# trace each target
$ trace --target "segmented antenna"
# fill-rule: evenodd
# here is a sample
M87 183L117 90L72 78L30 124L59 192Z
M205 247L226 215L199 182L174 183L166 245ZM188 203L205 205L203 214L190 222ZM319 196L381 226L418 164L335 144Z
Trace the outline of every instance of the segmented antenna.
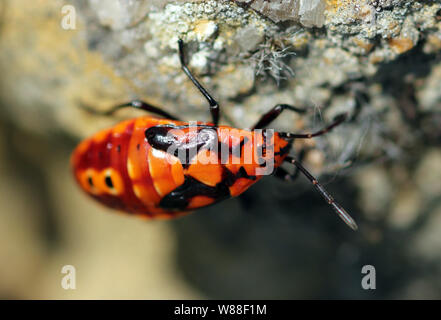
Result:
M337 115L334 120L330 125L323 129L313 133L297 134L285 132L279 132L279 135L283 138L287 139L306 138L306 139L316 137L325 134L340 124L345 121L348 115L347 113L344 113Z
M319 183L317 179L310 174L297 160L289 156L285 158L285 161L292 163L294 165L307 177L317 190L338 215L349 227L355 231L359 228L356 223L352 217L348 214L342 206L338 204L323 186Z

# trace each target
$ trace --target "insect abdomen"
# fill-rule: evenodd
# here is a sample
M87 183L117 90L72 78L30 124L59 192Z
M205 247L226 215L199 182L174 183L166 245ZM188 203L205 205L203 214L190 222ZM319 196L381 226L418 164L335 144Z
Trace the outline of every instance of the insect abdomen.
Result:
M122 122L113 128L99 132L92 137L82 142L75 150L72 156L74 175L84 191L107 206L133 213L142 214L148 216L170 216L176 214L157 208L162 197L183 183L183 175L179 170L180 164L172 165L165 161L159 161L154 149L145 141L144 132L149 127L166 121L148 117L144 117Z
M255 132L224 127L213 127L209 124L200 124L203 128L211 130L216 138L214 145L226 145L215 151L208 151L208 159L215 161L205 164L199 161L187 163L164 150L159 149L160 144L155 148L155 141L150 142L146 137L148 131L155 130L154 138L159 138L159 129L164 127L181 128L184 140L189 141L198 137L190 134L189 123L147 117L143 117L122 122L113 128L105 130L82 142L73 153L72 160L76 179L84 190L96 199L108 206L130 212L152 217L173 217L183 212L213 204L222 200L239 195L263 176L256 175L257 170L262 168L256 161L254 146ZM271 142L269 138L265 145L267 151L276 149L279 154L267 155L275 167L279 166L285 155L278 152L289 143L279 140L276 133L277 139ZM221 163L220 151L226 151L228 163ZM252 157L247 160L248 149L252 151ZM264 141L262 134L258 133L259 140ZM205 148L199 151L204 154Z

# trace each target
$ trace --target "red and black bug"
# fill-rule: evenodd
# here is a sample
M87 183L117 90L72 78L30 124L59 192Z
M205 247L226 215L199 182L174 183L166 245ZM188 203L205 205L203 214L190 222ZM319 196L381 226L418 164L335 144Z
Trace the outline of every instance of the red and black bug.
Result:
M182 121L164 111L145 102L136 100L113 108L104 114L110 115L115 111L125 107L139 108L161 117L146 116L124 121L109 129L101 131L80 143L73 153L71 160L75 177L82 189L94 198L110 207L150 218L171 218L239 195L260 179L263 175L257 173L270 161L273 165L272 173L277 177L286 179L295 176L300 172L306 176L337 214L353 229L357 229L356 223L313 176L294 158L288 155L294 139L308 139L324 134L341 123L346 119L346 115L339 115L332 124L317 132L306 134L297 134L273 131L265 128L285 110L300 112L304 110L285 104L278 104L260 118L252 130L244 130L218 125L219 115L219 105L191 73L185 63L183 42L179 40L179 51L181 66L184 72L209 102L212 122L204 122L190 123ZM292 176L280 166L285 162L293 164L297 169ZM251 150L251 157L246 158L246 150Z

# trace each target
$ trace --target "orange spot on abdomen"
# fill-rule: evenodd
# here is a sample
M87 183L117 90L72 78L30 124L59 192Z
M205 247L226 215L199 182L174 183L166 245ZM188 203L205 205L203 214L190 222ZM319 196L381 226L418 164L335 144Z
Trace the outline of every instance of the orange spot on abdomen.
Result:
M194 196L190 201L188 205L188 209L195 209L203 207L214 203L215 201L215 199L205 196Z
M148 154L148 164L149 170L155 189L160 196L164 196L172 191L176 186L171 170L172 165L171 161L173 161L172 157L164 151L157 150L153 148L150 148Z
M157 193L153 185L149 183L135 183L137 184L133 184L133 191L137 198L143 202L146 206L150 207L155 205L159 202L161 198L160 197Z
M223 169L218 158L217 152L213 152L206 150L202 150L198 155L198 161L204 161L202 162L197 162L193 164L186 170L186 174L190 175L197 180L209 186L213 187L217 184L222 181L222 175Z

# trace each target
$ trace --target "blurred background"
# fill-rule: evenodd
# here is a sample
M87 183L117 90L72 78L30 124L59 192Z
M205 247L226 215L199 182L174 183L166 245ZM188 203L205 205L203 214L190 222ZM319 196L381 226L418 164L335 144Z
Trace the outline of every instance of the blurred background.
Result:
M93 0L51 1L0 0L0 299L191 299L206 298L229 299L441 299L441 3L437 1L316 1L306 9L297 1L280 1L281 8L255 0L254 8L241 1L145 1ZM307 115L285 114L274 125L275 129L298 132L320 128L339 112L349 112L349 121L323 138L296 143L293 154L306 150L305 164L359 223L359 231L353 232L337 218L303 176L291 184L267 176L242 196L172 221L145 221L107 209L85 196L72 178L69 157L78 142L96 131L142 113L126 109L110 117L95 116L78 107L83 103L99 110L139 97L191 121L209 119L205 101L180 72L176 51L178 37L187 42L190 66L221 103L224 123L246 128L275 103L289 103L309 109ZM76 290L63 290L61 268L67 264L76 267ZM376 290L364 290L361 285L363 265L373 265L376 270Z

